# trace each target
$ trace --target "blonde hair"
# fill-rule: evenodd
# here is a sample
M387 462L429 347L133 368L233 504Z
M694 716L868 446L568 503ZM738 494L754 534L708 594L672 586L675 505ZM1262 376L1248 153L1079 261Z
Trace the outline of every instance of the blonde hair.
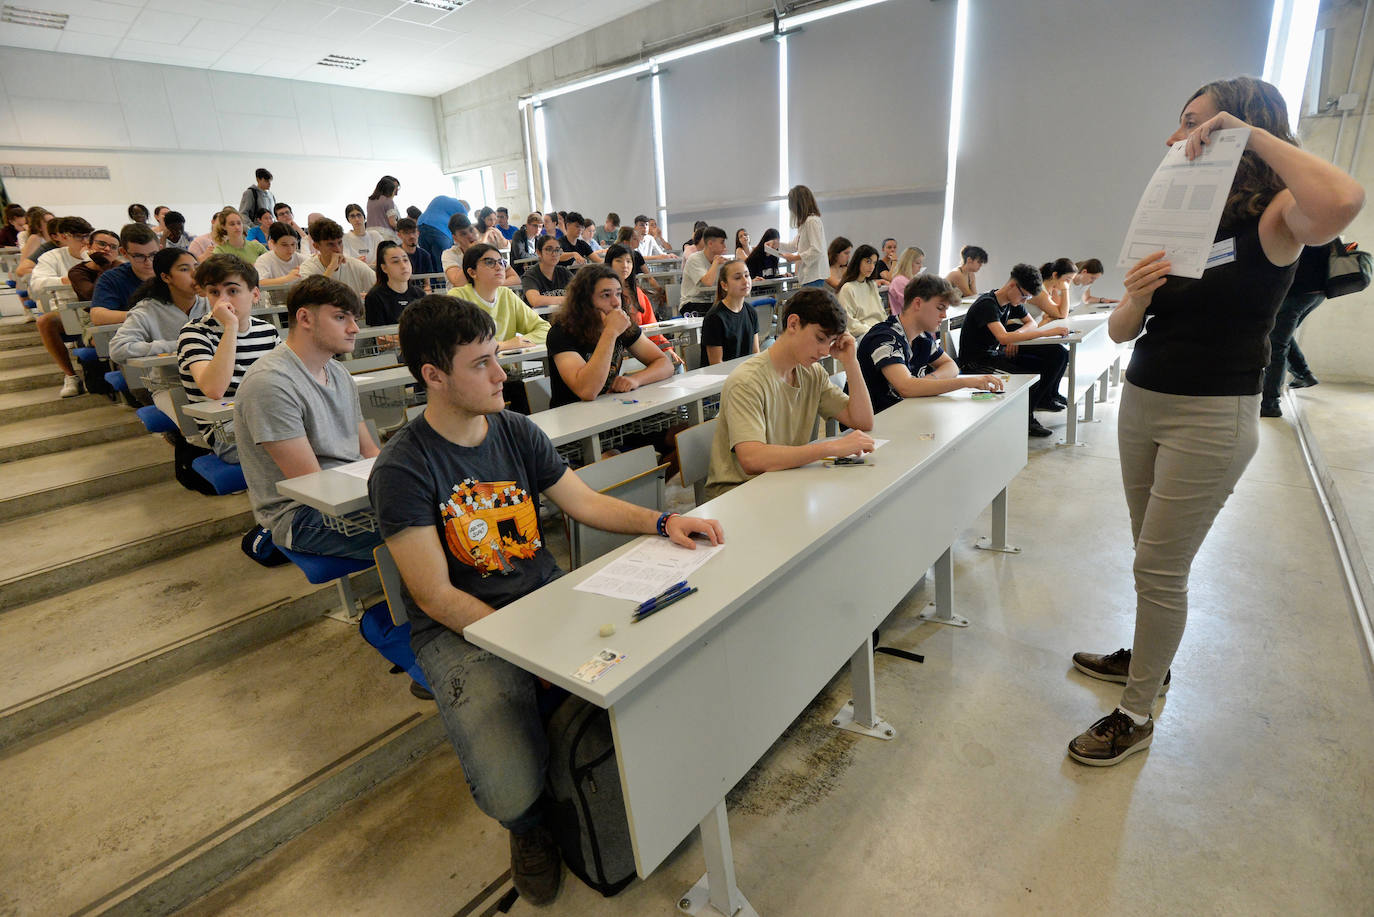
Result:
M893 276L903 276L909 279L915 276L914 268L918 259L924 259L925 253L919 247L911 246L903 251L899 259Z
M225 223L228 215L232 213L238 213L237 207L226 206L212 217L211 230L212 239L217 245L227 241L228 235ZM245 222L245 235L247 227Z

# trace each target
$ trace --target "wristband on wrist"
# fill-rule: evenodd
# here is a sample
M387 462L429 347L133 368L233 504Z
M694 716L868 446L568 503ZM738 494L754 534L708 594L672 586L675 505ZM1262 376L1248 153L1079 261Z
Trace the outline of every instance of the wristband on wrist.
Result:
M661 537L668 537L666 529L666 525L669 519L680 514L671 512L664 512L658 518L656 526L657 534Z

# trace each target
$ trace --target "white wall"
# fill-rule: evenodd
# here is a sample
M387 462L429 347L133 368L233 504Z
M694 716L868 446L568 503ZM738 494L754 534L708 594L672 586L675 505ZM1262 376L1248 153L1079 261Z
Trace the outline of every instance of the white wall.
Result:
M1368 190L1374 182L1374 123L1369 124L1358 159L1351 165L1362 117L1374 122L1374 105L1365 93L1374 67L1374 9L1370 13L1364 45L1358 62L1353 60L1364 6L1363 0L1329 0L1322 4L1317 29L1334 28L1335 42L1329 89L1334 96L1346 91L1353 71L1355 92L1361 96L1361 104L1346 120L1339 151L1334 148L1341 117L1336 113L1302 117L1298 134L1304 147L1348 170ZM1297 338L1314 373L1321 379L1374 382L1374 360L1370 356L1368 341L1374 306L1374 289L1325 302L1303 323ZM1342 237L1347 241L1359 241L1363 249L1374 250L1374 204L1370 203Z
M381 174L395 175L403 186L397 202L423 207L434 194L452 194L452 181L441 173L434 101L427 98L263 77L8 48L0 59L0 162L15 163L107 165L110 180L5 180L8 196L25 206L40 205L61 214L79 214L98 226L117 227L127 221L126 206L135 200L151 208L163 203L186 214L190 230L204 231L212 212L227 204L236 205L259 165L274 172L273 194L292 205L299 223L313 210L343 222L343 207L350 202L363 204Z

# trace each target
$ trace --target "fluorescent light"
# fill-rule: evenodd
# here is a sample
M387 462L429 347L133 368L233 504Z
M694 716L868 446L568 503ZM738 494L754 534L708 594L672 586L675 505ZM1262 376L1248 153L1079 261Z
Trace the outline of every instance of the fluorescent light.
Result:
M942 223L939 252L936 263L940 266L948 265L953 248L953 217L957 160L960 144L961 118L963 103L967 34L968 0L957 0L949 133L947 147L947 171L945 193L945 203Z
M547 161L548 153L544 114L542 106L536 106L534 113L536 146L543 191L540 211L547 211L551 198L550 192Z
M881 3L888 0L850 0L850 2L839 3L812 11L786 16L781 20L785 27L799 26Z
M563 85L554 89L544 90L539 93L539 100L546 100L628 76L649 72L653 66L652 62L644 62L604 73L576 82Z
M773 24L768 23L735 32L653 56L654 61L659 64L663 64L712 50L745 40L773 34Z
M790 215L787 200L787 196L790 186L790 172L788 134L789 130L788 39L785 34L779 37L776 43L778 51L778 67L779 157L778 161L779 191L782 198L779 202L779 234L786 230Z
M21 25L58 30L64 30L69 20L69 14L30 9L7 4L3 4L3 11L0 15L0 21Z
M354 70L366 62L366 59L352 57L336 54L330 54L317 62L318 65L348 70Z
M1274 0L1263 78L1277 87L1287 104L1291 129L1295 132L1299 121L1315 31L1319 0Z
M660 79L657 64L653 66L651 81L652 126L655 166L656 190L658 220L661 231L666 232L667 217L666 202L666 186L663 144Z

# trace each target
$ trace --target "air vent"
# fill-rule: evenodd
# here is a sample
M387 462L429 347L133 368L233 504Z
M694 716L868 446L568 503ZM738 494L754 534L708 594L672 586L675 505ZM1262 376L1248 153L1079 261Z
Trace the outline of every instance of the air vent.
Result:
M409 0L412 4L438 10L445 12L452 12L467 4L471 0Z
M61 30L65 29L70 14L35 10L4 4L0 14L0 21L28 26Z
M318 65L348 70L354 70L366 62L366 59L358 58L335 54L330 54L318 62Z

